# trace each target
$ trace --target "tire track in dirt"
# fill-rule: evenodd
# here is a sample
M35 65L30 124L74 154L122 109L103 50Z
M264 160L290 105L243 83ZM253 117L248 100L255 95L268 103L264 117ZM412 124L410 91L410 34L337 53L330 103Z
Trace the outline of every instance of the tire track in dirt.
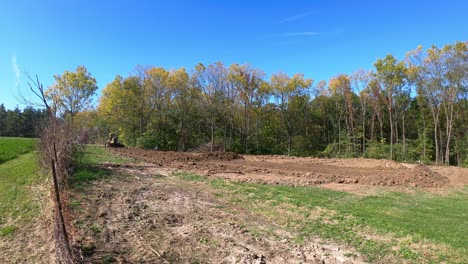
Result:
M207 186L200 183L183 182L171 174L171 170L162 169L152 165L136 165L134 168L132 164L124 166L108 166L114 175L111 180L95 182L74 197L82 206L74 212L76 234L73 240L75 251L82 256L83 261L87 263L101 263L105 260L121 263L295 263L362 263L361 258L346 257L347 253L358 256L353 251L333 244L322 245L317 241L298 245L293 242L291 234L272 224L269 220L253 214L213 196Z

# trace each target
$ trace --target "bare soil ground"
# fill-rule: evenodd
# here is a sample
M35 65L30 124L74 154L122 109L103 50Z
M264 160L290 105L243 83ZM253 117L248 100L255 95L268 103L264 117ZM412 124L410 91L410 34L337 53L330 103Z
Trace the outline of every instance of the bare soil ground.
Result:
M72 194L71 201L75 201L72 244L76 253L86 263L361 263L365 260L353 249L315 239L299 244L294 242L295 235L266 218L252 213L219 197L203 182L183 181L172 173L179 170L190 171L213 178L220 178L240 182L302 186L314 185L366 195L381 188L400 190L402 188L432 190L443 190L468 184L468 169L449 167L438 168L411 164L402 164L386 160L358 159L327 159L240 155L226 152L202 153L188 153L153 151L134 149L114 149L118 155L135 158L146 163L114 164L101 164L104 168L110 170L113 176L107 179L94 182L81 191Z
M403 164L387 160L359 159L325 159L259 155L260 156L246 155L241 156L234 153L224 152L202 153L190 153L168 152L134 149L117 149L116 152L124 156L136 158L163 167L174 168L196 172L209 177L228 179L233 181L272 184L280 184L296 186L318 185L331 186L335 184L374 186L380 186L437 188L451 186L462 186L468 183L468 169L453 167L446 167L438 168L421 165Z
M293 242L293 234L287 232L270 221L224 201L220 197L215 197L207 186L201 183L183 181L172 174L173 169L168 169L152 164L139 164L117 165L107 164L107 168L117 176L94 183L73 197L81 205L74 209L75 228L73 244L76 251L86 263L266 263L362 263L362 259L353 250L333 244L322 244L319 240L309 241L300 245Z

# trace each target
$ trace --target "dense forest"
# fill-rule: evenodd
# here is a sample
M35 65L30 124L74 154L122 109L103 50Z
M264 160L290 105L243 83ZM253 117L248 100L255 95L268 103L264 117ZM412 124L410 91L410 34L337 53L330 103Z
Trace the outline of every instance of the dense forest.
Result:
M235 64L227 66L220 62L208 65L198 64L192 69L170 69L138 66L133 74L125 78L117 75L102 91L102 95L95 108L89 108L89 98L97 91L96 82L84 66L77 67L77 73L66 72L61 76L56 76L56 84L49 88L46 95L57 105L56 109L63 117L70 116L80 127L85 128L88 137L101 139L111 132L117 133L121 141L129 146L167 150L187 151L203 145L222 148L240 153L263 154L280 154L306 156L387 158L400 161L463 165L468 165L468 47L466 42L459 42L441 47L434 46L426 49L419 47L400 60L391 55L376 61L371 71L359 70L350 74L338 74L327 82L308 79L301 73L290 75L280 72L268 76L261 70L248 65Z
M21 110L17 107L13 110L7 110L3 104L0 104L0 136L15 137L38 137L38 133L42 123L46 115L45 111L40 109L36 109L32 107L27 107Z

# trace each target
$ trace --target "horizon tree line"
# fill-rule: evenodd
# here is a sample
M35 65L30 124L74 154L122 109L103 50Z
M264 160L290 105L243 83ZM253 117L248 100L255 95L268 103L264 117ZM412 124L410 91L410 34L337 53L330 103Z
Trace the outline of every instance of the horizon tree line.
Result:
M181 68L170 70L159 67L138 66L133 74L125 78L117 75L114 80L106 85L95 109L90 108L90 99L97 89L96 81L84 66L79 66L76 72L66 72L61 76L56 76L56 84L50 87L47 94L64 118L71 118L95 138L104 137L110 132L117 132L121 140L129 146L167 150L187 151L207 143L212 148L218 146L230 151L255 154L279 154L307 156L388 158L392 160L414 162L433 162L440 164L468 165L468 42L457 42L443 47L432 46L425 50L421 47L409 52L403 60L399 60L392 55L377 60L370 71L360 69L350 74L339 74L326 81L315 82L300 73L292 75L280 72L267 76L263 71L248 64L234 64L227 66L220 62L206 65L199 63L192 69Z

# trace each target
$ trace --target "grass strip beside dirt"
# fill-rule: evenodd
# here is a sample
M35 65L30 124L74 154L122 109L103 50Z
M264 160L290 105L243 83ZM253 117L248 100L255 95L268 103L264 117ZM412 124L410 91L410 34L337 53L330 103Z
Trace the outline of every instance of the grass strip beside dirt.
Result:
M6 161L14 159L18 157L19 155L27 153L34 150L38 140L33 138L26 138L4 137L0 137L0 164Z
M36 169L37 164L35 152L30 152L14 159L0 164L0 236L5 236L14 234L17 229L26 224L31 222L38 214L40 209L40 204L35 199L34 194L31 190L34 184L38 182L39 176Z
M100 165L104 163L108 163L121 164L131 161L131 159L117 156L113 153L111 148L106 148L102 146L91 144L85 146L84 151L78 153L75 158L79 166L80 165L93 166Z
M315 187L296 187L232 182L218 179L213 180L189 173L177 173L180 179L192 181L206 181L220 196L268 218L294 232L299 243L314 236L352 246L368 257L368 261L398 261L403 260L416 263L424 262L433 263L463 263L468 253L468 188L450 195L442 196L419 191L412 194L385 191L371 196L359 196L344 192L323 189Z

